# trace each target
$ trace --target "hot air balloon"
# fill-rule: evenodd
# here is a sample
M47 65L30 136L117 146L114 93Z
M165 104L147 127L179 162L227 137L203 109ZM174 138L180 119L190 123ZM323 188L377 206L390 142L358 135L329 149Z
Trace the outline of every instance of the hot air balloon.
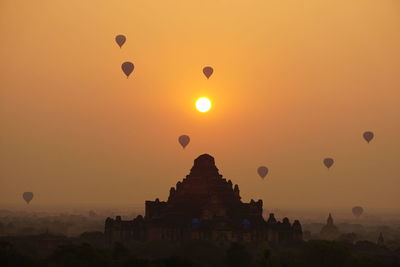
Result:
M356 206L352 208L352 212L354 215L355 216L358 218L361 216L364 211L364 209L363 208L359 206Z
M210 77L213 73L213 68L209 66L207 66L203 68L203 72L206 77L207 77L208 80Z
M120 48L121 48L126 41L126 37L123 35L117 35L115 38L116 43L118 44Z
M331 158L325 158L323 161L324 165L329 169L334 163L334 160Z
M367 131L363 133L363 135L364 139L367 141L368 144L374 137L374 133L370 131Z
M267 167L263 166L260 166L257 170L258 173L261 178L265 178L268 173L268 171L269 171Z
M190 141L190 137L187 135L181 135L178 139L179 142L182 147L184 148L188 145Z
M134 68L134 64L131 62L124 62L121 66L121 67L123 71L127 77L127 79L132 72L133 72Z
M31 192L24 192L23 194L23 198L27 203L28 205L29 203L33 198L33 193Z

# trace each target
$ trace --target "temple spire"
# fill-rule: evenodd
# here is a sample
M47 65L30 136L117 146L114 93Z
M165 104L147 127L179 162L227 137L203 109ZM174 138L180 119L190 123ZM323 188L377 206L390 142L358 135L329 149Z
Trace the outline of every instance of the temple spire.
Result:
M216 167L214 158L211 155L207 154L203 154L198 157L194 160L194 164L192 168L191 167L190 175L193 176L214 176L219 177L219 175L218 168Z
M330 212L327 220L327 224L328 226L332 226L333 224L333 219L331 215L331 214Z
M380 232L377 242L378 245L380 246L384 246L384 240L382 232Z

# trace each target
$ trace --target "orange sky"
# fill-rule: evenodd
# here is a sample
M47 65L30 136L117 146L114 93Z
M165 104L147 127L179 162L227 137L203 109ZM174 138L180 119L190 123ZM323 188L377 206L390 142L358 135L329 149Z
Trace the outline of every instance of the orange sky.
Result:
M320 208L363 206L367 209L381 209L400 210L400 6L399 0L282 0L122 1L44 1L1 0L0 8L0 203L22 203L22 191L32 191L36 194L32 204L72 204L85 203L142 204L147 199L166 199L171 186L188 174L194 158L203 153L213 154L222 175L240 185L243 200L263 198L265 207ZM194 110L195 98L205 95L215 103L213 109L205 115ZM136 69L128 80L119 68L123 61L133 61ZM190 134L192 142L183 152L176 139L182 134ZM264 181L257 176L256 170L259 165L267 165L271 171ZM360 135L367 130L375 131L376 137L368 146ZM321 165L324 157L335 157L336 164L328 171ZM127 35L127 41L121 50L114 41L115 34ZM206 80L201 71L204 65L214 66L214 75Z

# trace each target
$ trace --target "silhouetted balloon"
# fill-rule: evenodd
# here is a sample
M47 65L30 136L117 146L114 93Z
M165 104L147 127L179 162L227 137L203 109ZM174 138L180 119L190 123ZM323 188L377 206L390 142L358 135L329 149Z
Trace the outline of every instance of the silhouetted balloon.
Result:
M126 37L123 35L117 35L115 38L116 43L118 44L120 48L121 48L126 41Z
M123 71L127 77L127 79L132 72L133 72L134 68L134 64L131 62L124 62L121 66L121 67Z
M213 68L209 66L207 66L203 68L203 72L204 74L207 78L208 80L209 78L213 73Z
M29 203L33 198L33 193L31 192L24 192L23 194L23 198L27 203L28 205Z
M178 139L179 142L184 149L187 145L188 145L190 141L190 137L186 135L181 135Z
M269 171L267 167L263 166L260 166L257 170L258 173L260 177L265 178L268 173L268 171Z
M364 210L363 208L359 206L356 206L352 208L352 211L353 213L357 218L361 216L364 211Z
M334 163L334 160L331 158L325 158L323 161L324 165L329 169Z
M374 133L370 131L366 131L368 132L364 132L363 135L364 138L367 142L368 144L374 137Z

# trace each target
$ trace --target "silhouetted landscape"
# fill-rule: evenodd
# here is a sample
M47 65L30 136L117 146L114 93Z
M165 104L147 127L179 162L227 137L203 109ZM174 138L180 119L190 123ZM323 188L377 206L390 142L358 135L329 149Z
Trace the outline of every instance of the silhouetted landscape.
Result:
M77 210L73 213L51 214L47 212L15 212L7 210L0 210L0 260L7 266L201 266L398 266L400 262L400 218L395 218L383 224L379 217L365 218L353 208L355 219L347 218L336 224L330 212L325 222L306 218L303 227L297 219L292 225L287 217L277 221L273 212L265 219L261 200L242 203L239 187L220 175L212 156L205 154L195 159L189 175L170 189L169 201L146 201L145 216L133 214L117 215L115 220L107 216L121 213L121 210Z
M218 245L212 242L202 241L173 242L160 240L144 242L134 241L106 246L104 231L104 223L107 217L113 214L121 214L119 210L78 210L61 214L52 214L44 212L25 212L11 211L2 209L0 215L0 258L3 266L399 266L400 254L400 219L382 222L382 220L363 218L356 220L349 215L347 219L335 220L334 223L339 231L332 236L325 236L320 233L327 222L322 213L302 223L304 241L274 245L264 241L252 242L237 242ZM136 214L125 213L122 218L129 220L135 218ZM381 244L377 243L381 232L385 241ZM282 215L276 212L277 219L282 219Z

